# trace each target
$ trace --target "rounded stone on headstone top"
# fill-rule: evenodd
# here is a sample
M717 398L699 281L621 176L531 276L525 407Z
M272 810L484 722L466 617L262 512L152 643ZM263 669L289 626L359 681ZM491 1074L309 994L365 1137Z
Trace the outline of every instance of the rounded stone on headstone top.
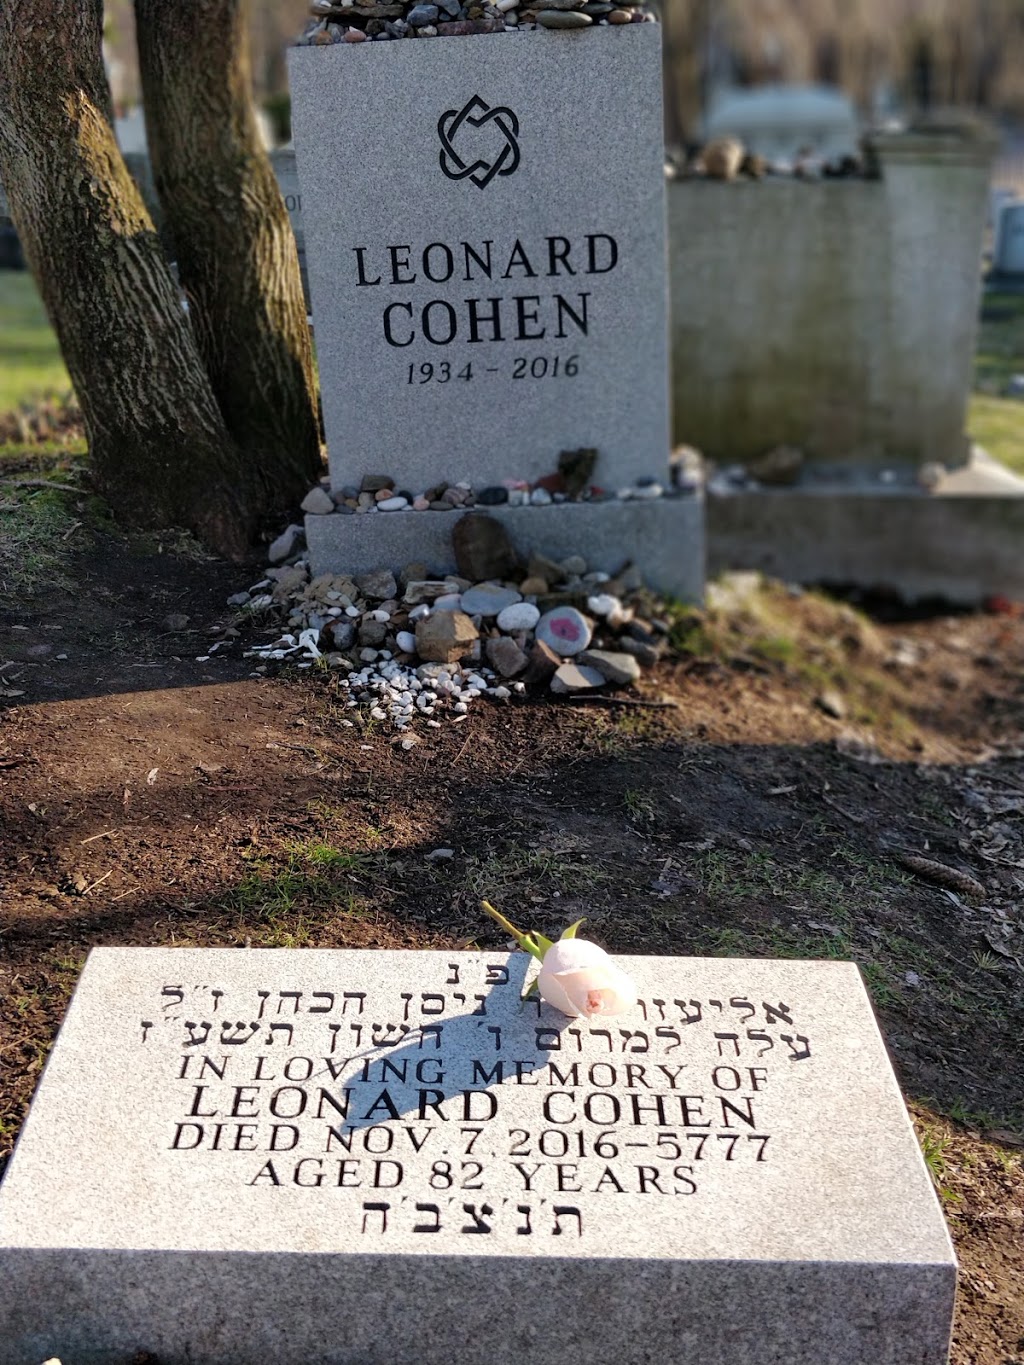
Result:
M568 557L562 561L560 567L563 573L567 578L576 577L580 577L586 573L588 568L587 562L582 556L576 555Z
M519 586L521 592L524 597L531 596L541 596L549 593L549 584L547 580L538 576L531 575L522 581Z
M335 506L334 501L327 490L319 484L309 491L300 504L301 509L305 512L312 515L326 515L333 512Z
M533 489L529 496L530 504L534 506L543 506L550 505L553 501L552 494L545 488L538 486Z
M376 474L366 474L363 478L360 485L360 492L373 494L383 489L390 489L394 487L394 480L390 475Z
M546 612L537 622L535 628L536 638L562 656L572 656L581 652L589 646L591 639L591 626L581 612L570 606L561 606Z
M493 506L505 504L509 501L509 490L499 485L493 485L483 488L477 495L477 504L484 506Z
M409 507L409 502L405 497L397 496L381 499L377 503L377 510L384 512L390 512L403 510Z
M589 15L573 10L564 11L549 8L537 12L536 19L541 26L552 29L580 29L592 26L593 20Z

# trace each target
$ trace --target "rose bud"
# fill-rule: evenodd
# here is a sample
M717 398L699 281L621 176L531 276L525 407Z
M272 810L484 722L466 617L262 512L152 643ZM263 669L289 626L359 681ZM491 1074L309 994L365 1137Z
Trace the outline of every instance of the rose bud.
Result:
M603 949L589 941L571 938L558 940L545 952L537 980L541 997L560 1011L572 1017L620 1014L633 1007L637 1000L637 991L630 977L617 966Z

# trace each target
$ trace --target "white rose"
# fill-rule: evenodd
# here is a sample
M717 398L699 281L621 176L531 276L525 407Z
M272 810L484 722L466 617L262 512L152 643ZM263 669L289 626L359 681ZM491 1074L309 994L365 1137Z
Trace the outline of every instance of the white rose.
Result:
M617 966L603 949L589 941L573 938L558 940L544 955L538 978L538 986L541 997L560 1011L572 1017L620 1014L633 1007L637 1000L637 991L630 977Z

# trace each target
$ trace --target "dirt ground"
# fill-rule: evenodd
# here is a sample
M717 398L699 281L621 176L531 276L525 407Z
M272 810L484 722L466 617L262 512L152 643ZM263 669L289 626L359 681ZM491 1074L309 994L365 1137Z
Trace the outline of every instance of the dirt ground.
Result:
M589 933L617 952L852 958L861 964L956 1242L962 1269L954 1365L1024 1365L1024 916L1020 908L1024 871L1024 621L1007 602L984 614L873 618L819 595L733 584L706 616L675 612L672 655L618 706L542 699L478 707L405 753L379 724L346 729L332 679L320 671L256 678L242 651L252 627L223 654L201 662L215 628L231 621L224 599L260 575L103 532L70 536L65 564L0 601L0 1164L9 1152L88 947L95 944L438 947L501 941L479 916L480 896L547 933L585 914ZM427 861L443 845L454 858Z

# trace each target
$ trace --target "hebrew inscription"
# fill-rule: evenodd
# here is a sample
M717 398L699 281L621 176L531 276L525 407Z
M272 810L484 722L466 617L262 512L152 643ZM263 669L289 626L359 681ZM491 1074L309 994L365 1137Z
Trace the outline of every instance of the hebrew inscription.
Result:
M139 1020L138 1046L171 1058L163 1077L176 1099L162 1142L172 1162L220 1163L225 1179L253 1189L308 1191L312 1201L338 1194L359 1238L376 1241L399 1229L422 1236L487 1237L500 1225L522 1238L600 1239L604 1203L625 1194L663 1201L699 1200L709 1167L743 1169L751 1179L785 1149L776 1124L793 1071L815 1065L815 1041L801 1028L799 1002L745 995L641 999L630 1015L602 1020L568 1019L536 999L521 1001L522 968L483 956L439 966L432 958L418 991L398 980L392 989L363 990L357 981L324 981L316 991L269 980L255 990L176 979L155 989L150 1012Z

